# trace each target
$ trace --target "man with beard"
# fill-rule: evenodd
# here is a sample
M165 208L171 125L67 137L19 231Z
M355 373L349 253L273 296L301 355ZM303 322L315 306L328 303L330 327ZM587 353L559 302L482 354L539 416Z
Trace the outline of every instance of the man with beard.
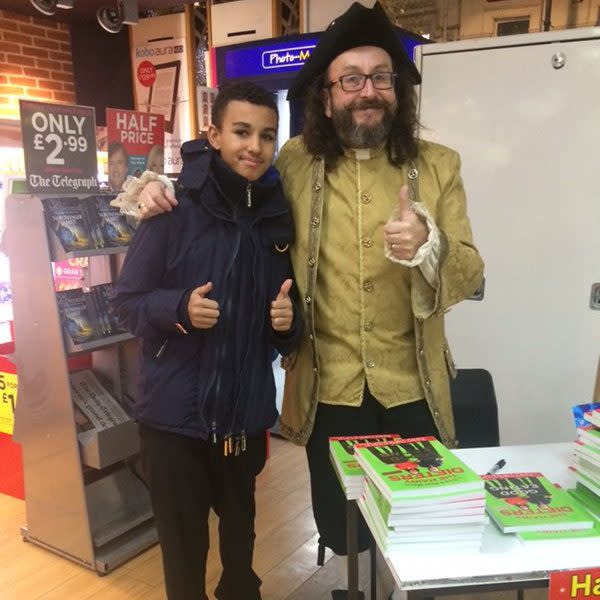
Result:
M444 335L444 313L453 305L473 294L482 281L483 263L473 243L457 153L445 147L417 139L415 86L421 79L379 3L369 10L356 2L322 34L316 49L298 74L288 94L288 99L304 98L306 116L302 135L287 142L276 161L294 217L297 238L291 251L297 285L304 302L306 334L295 355L285 360L286 379L280 431L291 440L306 447L311 479L313 510L320 536L320 547L329 547L338 555L346 554L345 498L328 457L328 437L397 432L404 437L435 435L451 448L456 445L448 376L455 371ZM161 184L148 184L138 199L144 218L172 208L175 202ZM365 523L359 524L359 551L367 549L370 539Z

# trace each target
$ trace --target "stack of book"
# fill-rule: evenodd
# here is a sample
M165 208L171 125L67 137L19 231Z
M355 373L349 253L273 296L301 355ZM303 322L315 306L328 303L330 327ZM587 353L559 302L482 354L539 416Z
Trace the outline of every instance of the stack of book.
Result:
M480 548L483 532L487 519L485 512L484 487L482 479L434 437L420 437L375 443L359 444L355 446L355 455L366 476L364 494L358 501L364 516L380 547L385 552L427 552L476 551Z
M600 408L595 408L583 414L587 424L580 425L577 429L577 438L573 446L574 453L570 466L578 483L586 488L600 500Z
M330 458L339 481L348 500L356 500L362 495L364 484L364 472L358 463L354 454L354 447L359 444L382 442L401 438L396 434L383 434L379 435L337 436L329 437L330 453Z
M502 533L516 533L522 543L538 547L558 541L562 544L571 542L575 545L590 542L596 546L600 540L598 526L594 518L573 495L553 484L539 472L484 475L487 511Z

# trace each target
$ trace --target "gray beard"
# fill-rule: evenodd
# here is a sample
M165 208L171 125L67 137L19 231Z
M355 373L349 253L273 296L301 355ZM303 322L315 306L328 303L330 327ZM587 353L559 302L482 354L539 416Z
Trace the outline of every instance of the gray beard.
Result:
M393 116L386 106L381 122L375 125L360 125L355 123L353 118L352 111L347 109L337 110L332 110L332 121L341 144L344 148L353 148L362 149L379 147L388 137L391 131L392 126Z

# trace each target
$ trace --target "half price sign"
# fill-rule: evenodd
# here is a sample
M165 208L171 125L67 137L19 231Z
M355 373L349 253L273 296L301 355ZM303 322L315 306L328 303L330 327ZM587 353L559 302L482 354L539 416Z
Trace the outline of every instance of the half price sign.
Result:
M33 193L82 192L98 191L95 122L95 113L92 107L69 105L60 105L20 100L21 124L25 158L26 180L29 191Z

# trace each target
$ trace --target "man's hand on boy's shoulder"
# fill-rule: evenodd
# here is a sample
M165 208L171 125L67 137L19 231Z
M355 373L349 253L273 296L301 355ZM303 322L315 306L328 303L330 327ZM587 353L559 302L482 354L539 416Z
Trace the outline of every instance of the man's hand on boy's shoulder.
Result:
M141 213L141 219L147 219L156 216L165 212L171 212L178 203L173 193L160 181L150 181L141 191L138 198L138 203Z
M289 331L292 325L293 317L293 306L289 294L292 284L292 279L286 279L282 284L279 292L276 298L272 301L270 313L272 324L272 328L276 331L281 332L285 332Z

